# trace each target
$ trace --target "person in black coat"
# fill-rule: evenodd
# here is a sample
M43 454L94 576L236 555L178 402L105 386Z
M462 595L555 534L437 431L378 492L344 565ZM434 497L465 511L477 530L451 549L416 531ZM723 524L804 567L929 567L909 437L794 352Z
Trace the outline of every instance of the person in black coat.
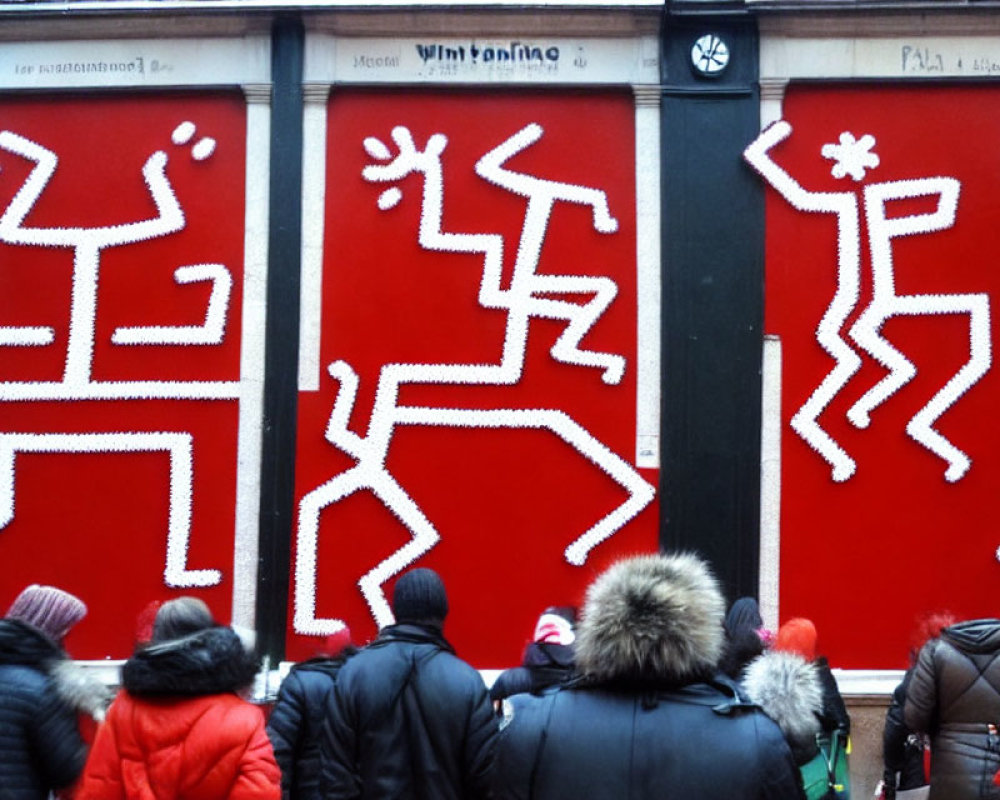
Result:
M377 639L348 661L339 672L333 691L328 694L326 716L321 737L321 797L331 800L362 797L368 800L419 798L423 800L462 800L488 796L498 724L480 673L457 657L441 631L449 607L441 578L430 569L415 569L403 575L394 586L392 606L397 623L383 628Z
M74 596L55 587L32 585L20 593L0 624L0 796L5 800L47 800L50 791L65 789L74 783L83 769L87 753L78 722L78 711L100 718L109 695L101 684L87 679L69 659L62 646L63 636L86 615L86 605Z
M742 677L744 669L754 659L763 653L771 638L770 632L765 629L757 601L751 597L740 597L731 606L724 621L724 627L726 643L722 660L720 664L720 670L734 680L739 681Z
M545 609L537 622L532 640L525 649L521 665L503 671L496 679L490 689L490 698L496 703L512 695L527 692L536 692L549 686L564 682L574 676L575 664L575 627L577 616L575 608L554 606Z
M500 736L495 773L495 800L562 800L566 798L651 800L668 797L704 800L797 800L803 796L799 776L790 749L777 725L741 694L737 686L717 670L724 646L722 622L725 609L719 585L705 562L692 554L639 556L620 561L598 577L589 588L575 648L581 679L534 695L518 695Z
M327 638L322 654L293 666L282 683L267 724L267 732L273 746L274 754L282 773L282 800L319 800L320 749L319 739L326 710L326 697L335 684L337 675L344 663L358 651L352 644L350 630L345 626L341 631Z

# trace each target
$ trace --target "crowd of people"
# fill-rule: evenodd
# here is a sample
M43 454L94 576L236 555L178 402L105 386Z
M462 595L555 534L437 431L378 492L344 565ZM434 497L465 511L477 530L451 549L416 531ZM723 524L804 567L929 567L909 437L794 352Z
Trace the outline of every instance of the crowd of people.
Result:
M555 605L542 611L519 665L502 672L488 688L480 672L461 659L443 633L450 605L442 578L430 569L412 569L396 580L391 601L395 622L359 648L346 628L328 638L316 657L292 666L268 715L248 694L260 666L251 636L218 622L202 600L184 596L154 606L114 695L75 665L62 646L65 635L87 615L83 601L55 587L32 585L20 593L0 623L0 798L6 800L338 800L352 798L545 800L679 797L695 800L847 800L851 792L846 767L851 721L810 619L794 618L769 632L753 597L738 598L728 609L709 564L693 553L635 556L616 562L590 584L582 609ZM902 798L915 789L933 800L1000 798L1000 621L935 617L912 656L911 667L893 697L885 722L885 799Z

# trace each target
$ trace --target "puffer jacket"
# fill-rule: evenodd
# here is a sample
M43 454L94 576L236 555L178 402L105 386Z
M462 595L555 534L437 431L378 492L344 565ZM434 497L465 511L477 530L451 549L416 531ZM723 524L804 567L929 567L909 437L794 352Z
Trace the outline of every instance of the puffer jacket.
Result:
M456 656L437 628L414 624L398 624L384 628L377 639L344 665L328 698L328 712L321 739L321 796L326 800L363 797L367 800L467 800L488 797L498 724L489 701L485 684L477 671Z
M50 790L66 788L76 780L84 766L87 751L80 735L75 711L62 695L59 687L58 668L69 661L59 646L31 625L16 620L0 620L0 799L5 800L46 800Z
M110 708L90 754L76 800L279 800L280 776L265 729L263 712L234 693L252 682L257 662L245 651L239 637L230 628L218 627L202 630L182 638L148 646L129 659L122 669L123 687Z
M500 700L515 694L527 692L537 692L549 686L565 682L574 676L575 650L573 646L544 642L532 642L526 648L521 665L503 671L496 679L490 689L490 700Z
M321 796L319 792L319 773L320 769L319 740L326 711L326 696L334 687L337 675L349 655L333 659L322 657L308 660L293 666L282 683L267 724L267 732L272 743L276 760L281 770L282 800L318 800Z
M561 800L580 797L589 800L657 800L675 797L696 800L797 800L802 797L801 781L790 750L778 726L757 707L743 697L735 683L716 671L723 648L723 599L715 579L698 558L649 556L631 559L612 567L591 586L577 640L577 662L582 677L576 682L551 689L542 694L511 697L509 716L500 737L495 774L495 800Z
M939 638L930 640L921 650L907 688L904 706L904 719L908 728L931 735L931 800L980 800L984 798L1000 798L1000 788L991 783L1000 763L1000 619L981 619L961 623L944 629Z

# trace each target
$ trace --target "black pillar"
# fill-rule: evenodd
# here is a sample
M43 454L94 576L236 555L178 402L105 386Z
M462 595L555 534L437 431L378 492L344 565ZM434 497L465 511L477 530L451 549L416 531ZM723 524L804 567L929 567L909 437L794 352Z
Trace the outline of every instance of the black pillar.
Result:
M662 398L661 547L696 551L710 560L730 600L741 594L757 595L759 566L761 386L764 215L762 189L740 155L759 130L758 54L756 24L747 16L675 14L668 5L663 28L662 178L663 182L663 387ZM692 51L705 57L700 63L716 72L699 73ZM718 69L727 52L728 64Z
M296 17L278 17L272 28L272 104L271 108L268 263L264 398L262 448L259 553L256 616L258 647L275 664L284 657L289 587L291 534L294 518L294 479L297 402L301 231L302 149L303 100L302 85L304 38L302 22Z

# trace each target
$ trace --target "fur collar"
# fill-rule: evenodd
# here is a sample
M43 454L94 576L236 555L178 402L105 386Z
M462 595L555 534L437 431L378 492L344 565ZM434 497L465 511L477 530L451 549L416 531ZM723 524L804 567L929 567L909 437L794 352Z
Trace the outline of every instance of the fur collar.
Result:
M245 688L252 683L258 668L257 659L245 649L240 637L230 628L221 626L205 629L178 639L150 645L138 651L125 664L122 671L123 686L130 694L138 696L168 696L175 695L192 696L230 692Z
M823 693L818 672L815 666L796 654L771 650L750 662L744 674L743 687L749 698L777 723L794 750L798 752L815 749L815 735L821 731L820 717L823 707Z
M589 588L577 639L577 660L580 671L590 682L633 684L649 683L676 686L707 679L714 673L722 653L724 637L722 623L725 610L724 602L718 583L705 562L692 554L638 556L618 562L599 577Z

